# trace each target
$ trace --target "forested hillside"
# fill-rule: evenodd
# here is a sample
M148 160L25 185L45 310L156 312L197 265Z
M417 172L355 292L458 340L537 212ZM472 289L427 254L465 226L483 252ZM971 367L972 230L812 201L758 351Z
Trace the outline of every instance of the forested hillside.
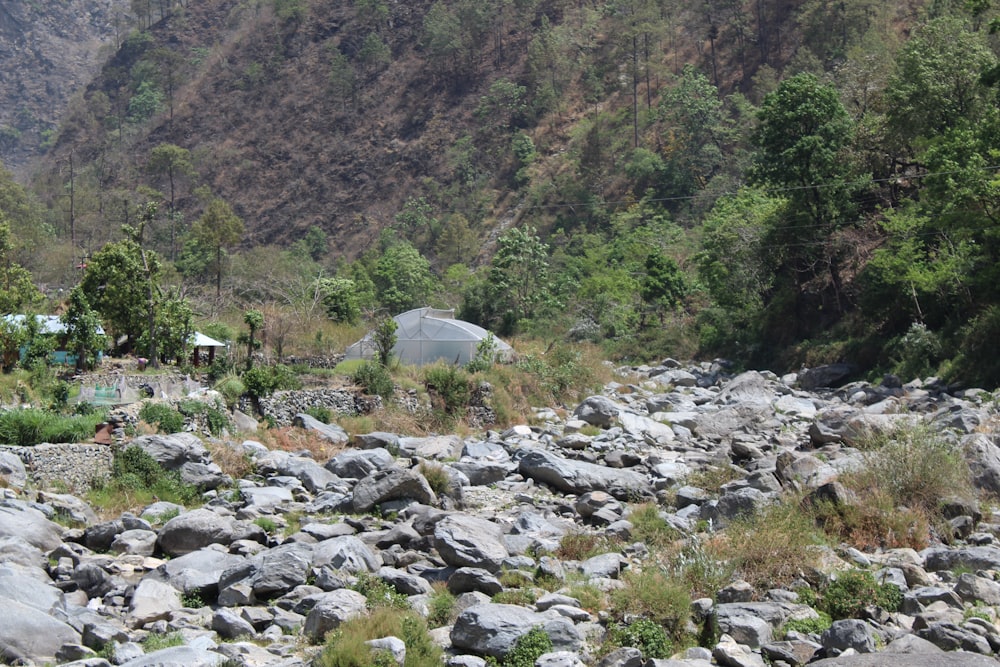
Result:
M1000 193L996 171L1000 69L997 12L988 1L947 2L650 0L574 3L561 0L427 1L209 0L202 2L132 2L130 32L99 75L72 103L32 179L30 201L7 182L0 202L13 234L5 255L26 267L50 296L77 284L113 331L137 341L154 316L205 319L266 307L272 341L318 336L317 316L345 322L422 305L457 307L460 315L503 333L599 342L615 358L727 355L744 365L794 366L836 361L855 364L859 373L939 374L959 382L998 384L1000 369L992 344L1000 330L996 222Z

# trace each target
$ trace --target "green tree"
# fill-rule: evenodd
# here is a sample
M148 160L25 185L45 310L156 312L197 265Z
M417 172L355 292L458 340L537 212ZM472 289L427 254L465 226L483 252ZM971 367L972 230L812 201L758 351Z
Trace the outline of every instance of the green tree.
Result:
M487 324L499 326L501 333L509 333L515 330L519 321L533 317L552 298L548 273L548 245L542 243L533 227L522 228L511 228L499 237L497 251L489 268L482 318Z
M849 150L853 129L853 122L843 106L836 91L810 74L800 74L782 82L776 91L765 98L759 112L759 125L753 136L757 150L751 174L753 182L779 188L787 200L786 216L770 231L768 243L779 257L787 274L800 286L810 279L824 274L829 277L836 303L836 311L842 313L840 263L837 248L827 244L839 228L853 221L854 207L853 198L861 189Z
M331 95L340 102L341 109L345 110L356 103L357 97L357 78L353 67L348 58L339 49L335 49L331 61L329 79Z
M163 359L170 360L180 363L187 357L188 349L194 333L193 318L193 311L188 301L175 292L170 292L159 301L156 316L156 338L160 354Z
M334 322L342 322L350 324L356 324L360 318L361 312L357 297L357 287L355 281L345 278L321 278L316 281L316 289L320 293L327 316Z
M260 342L257 338L257 333L263 329L264 325L264 317L262 311L255 309L250 309L244 312L244 322L248 328L248 332L240 336L242 340L247 346L247 352L246 371L253 369L253 357L254 353L260 346Z
M377 320L371 334L372 342L375 348L375 359L382 367L389 367L392 359L392 351L397 341L397 336L396 332L398 327L397 322L392 317L384 316Z
M66 311L62 314L60 318L65 327L67 342L67 349L72 350L76 358L76 372L82 372L93 367L96 362L97 353L103 349L105 342L105 335L98 333L100 319L89 303L81 285L77 285L70 292Z
M228 203L219 198L213 198L204 213L192 226L191 235L199 244L210 250L214 256L213 260L216 286L216 299L220 298L222 278L226 248L235 244L240 240L244 232L244 223L232 210Z
M189 151L174 144L165 143L157 146L151 151L147 167L147 171L155 176L165 177L169 188L168 213L170 224L170 258L172 262L176 258L176 230L178 219L178 212L176 206L176 189L180 179L193 176L195 172Z
M144 266L142 249L134 238L127 238L119 241L107 244L90 258L80 285L87 300L96 311L116 338L123 336L127 338L126 349L132 349L138 339L147 328L151 310L147 292L147 285L157 286L160 276L160 260L154 252L148 252Z
M18 312L37 304L42 300L43 296L33 282L31 274L22 266L15 261L15 254L16 250L10 227L2 210L0 210L0 315Z
M357 54L358 60L363 66L366 72L371 73L376 73L382 70L391 63L391 51L389 47L376 32L371 32L365 38Z
M666 256L660 250L655 250L648 255L645 264L646 274L642 281L641 292L642 299L648 304L653 307L663 325L665 311L674 309L679 306L686 291L685 281L675 260Z
M426 305L428 300L436 287L436 283L430 271L430 263L408 242L400 242L389 246L375 264L371 277L375 285L380 303L392 313L397 313Z

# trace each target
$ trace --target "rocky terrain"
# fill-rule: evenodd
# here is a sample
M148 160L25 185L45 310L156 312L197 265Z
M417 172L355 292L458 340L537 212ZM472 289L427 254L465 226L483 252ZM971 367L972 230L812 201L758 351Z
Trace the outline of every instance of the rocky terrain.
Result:
M116 39L123 39L129 28L125 23L126 0L69 0L41 3L24 0L8 0L0 4L0 157L5 167L16 173L24 169L29 159L37 155L47 133L54 131L72 95L86 87L107 55L100 50L104 45L117 47Z
M655 367L622 369L621 380L577 405L571 415L545 407L506 432L418 437L376 432L349 438L340 428L299 420L344 447L328 460L268 449L251 438L222 443L253 460L253 475L232 481L212 459L200 438L190 433L135 438L132 442L203 490L204 505L188 509L162 502L104 521L80 498L41 486L14 450L0 452L5 482L0 510L0 653L7 664L153 665L303 665L315 662L325 635L375 605L372 581L384 582L421 615L432 618L431 599L445 586L456 598L453 613L429 632L451 665L471 667L509 659L519 637L540 626L553 644L535 665L625 667L816 665L995 665L1000 636L996 610L1000 603L1000 517L973 502L957 502L927 549L814 546L823 567L801 564L801 584L818 588L848 571L866 570L902 591L897 610L869 604L858 617L836 620L821 632L783 631L789 623L819 617L807 596L788 587L761 590L738 577L691 604L692 637L701 629L702 644L654 660L630 645L602 651L609 615L573 596L572 581L606 592L621 588L629 574L653 567L650 545L636 540L635 511L653 501L677 544L706 539L785 494L844 496L840 476L864 463L858 438L902 423L924 425L964 452L981 498L1000 493L1000 450L995 441L995 405L989 392L951 391L935 382L852 384L832 391L826 368L781 377L754 371L732 376L720 365L667 362ZM567 535L596 535L607 540L607 551L580 560L558 555ZM728 469L733 478L715 490L688 484L711 467ZM400 638L381 638L374 645L402 665L407 647ZM179 636L182 645L155 649L148 637ZM496 597L515 588L533 590L531 598Z

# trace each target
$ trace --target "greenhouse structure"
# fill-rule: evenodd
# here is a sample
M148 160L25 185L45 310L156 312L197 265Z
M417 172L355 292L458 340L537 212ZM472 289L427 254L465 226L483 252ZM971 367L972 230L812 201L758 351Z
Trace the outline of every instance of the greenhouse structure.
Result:
M494 354L500 359L510 359L514 350L505 342L491 335L488 331L477 325L454 318L454 310L431 309L426 307L408 311L392 318L397 322L397 340L392 353L403 363L419 366L441 361L458 365L464 365L476 357L478 347L483 340L492 337ZM375 350L370 333L346 349L346 359L370 359L374 357Z

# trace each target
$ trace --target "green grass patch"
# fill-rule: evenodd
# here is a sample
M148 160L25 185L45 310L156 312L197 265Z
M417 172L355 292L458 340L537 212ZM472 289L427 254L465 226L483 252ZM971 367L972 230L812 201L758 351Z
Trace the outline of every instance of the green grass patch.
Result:
M185 643L183 635L179 632L171 632L169 633L150 633L141 641L141 645L146 653L151 653L155 651L182 645Z
M31 446L43 443L74 443L87 442L93 439L97 425L105 421L107 412L103 410L85 415L64 415L38 408L24 408L0 412L0 442L14 445Z
M152 426L156 427L157 432L165 434L171 434L183 431L185 420L184 415L166 403L146 401L141 407L138 415L141 420Z
M111 477L107 482L95 486L87 495L87 500L94 506L110 511L118 512L140 506L148 505L157 500L188 506L194 504L199 498L198 488L183 483L177 471L167 471L151 456L140 447L133 445L116 452L113 460Z
M443 662L442 651L431 639L424 619L412 611L405 611L391 607L381 607L371 611L368 615L349 620L328 635L321 653L312 660L315 667L370 667L377 664L371 649L364 643L369 640L392 636L402 639L406 646L406 657L403 667L440 667Z

